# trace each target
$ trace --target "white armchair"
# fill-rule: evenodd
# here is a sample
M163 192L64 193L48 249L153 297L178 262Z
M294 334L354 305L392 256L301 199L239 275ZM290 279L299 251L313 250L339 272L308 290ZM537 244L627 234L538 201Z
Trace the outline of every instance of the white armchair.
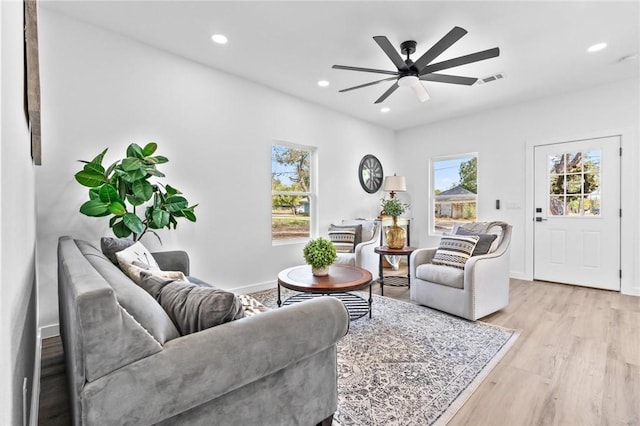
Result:
M353 220L342 220L339 226L358 225L362 225L362 242L356 245L353 253L338 253L338 258L335 263L338 264L345 264L359 267L367 270L372 273L373 280L378 279L379 255L374 252L374 248L379 245L380 233L380 221L373 219L355 219Z
M468 229L468 225L477 233L493 233L498 235L487 254L469 257L463 269L431 264L437 248L425 248L414 251L411 256L411 279L410 294L411 300L423 305L474 321L499 310L507 306L509 301L509 250L512 227L504 222L494 222L490 223L475 223L455 226L454 234L460 226Z

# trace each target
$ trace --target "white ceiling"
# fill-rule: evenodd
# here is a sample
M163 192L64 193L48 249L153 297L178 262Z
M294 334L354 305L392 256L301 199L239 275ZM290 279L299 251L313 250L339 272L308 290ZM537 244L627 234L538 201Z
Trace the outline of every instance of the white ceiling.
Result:
M229 2L207 1L68 1L40 0L41 6L114 31L192 60L364 120L397 130L488 109L639 76L640 2L584 1L555 2L485 1L410 1L300 2L244 1ZM499 57L447 70L443 73L481 78L502 71L505 79L481 85L466 86L429 82L424 84L432 99L420 104L409 88L400 88L382 104L375 105L374 101L393 83L388 82L345 93L337 93L341 89L384 78L384 75L331 69L332 64L395 70L393 65L371 37L384 34L397 49L402 41L412 39L418 42L415 60L456 25L469 32L433 62L499 46L501 53ZM230 41L225 45L215 45L210 38L213 33L224 33ZM598 42L608 42L608 49L595 53L586 53L587 47ZM319 79L330 80L330 86L322 89L316 85ZM392 108L389 113L380 113L381 106ZM627 55L636 55L635 59L619 61Z

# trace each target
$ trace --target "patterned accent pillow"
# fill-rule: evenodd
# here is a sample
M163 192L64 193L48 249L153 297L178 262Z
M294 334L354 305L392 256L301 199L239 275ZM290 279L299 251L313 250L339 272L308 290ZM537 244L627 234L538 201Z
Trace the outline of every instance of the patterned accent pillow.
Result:
M440 244L436 252L432 261L432 264L449 266L464 269L465 264L471 255L480 237L473 235L474 236L451 235L449 236L443 236L440 241Z
M483 255L489 253L492 246L493 241L497 238L497 234L488 234L478 233L464 229L465 228L458 228L456 232L457 235L477 235L479 238L478 242L471 256L476 256Z
M362 225L352 226L337 226L332 224L329 228L328 235L329 239L334 245L337 253L353 253L358 240L361 240L362 229Z
M246 317L255 315L270 310L260 302L251 296L243 294L236 295L241 303L244 309L245 315Z
M139 241L124 250L117 252L116 255L120 269L139 285L140 283L140 267L149 270L159 271L160 267L159 266L151 254L143 244ZM137 266L132 265L135 261Z

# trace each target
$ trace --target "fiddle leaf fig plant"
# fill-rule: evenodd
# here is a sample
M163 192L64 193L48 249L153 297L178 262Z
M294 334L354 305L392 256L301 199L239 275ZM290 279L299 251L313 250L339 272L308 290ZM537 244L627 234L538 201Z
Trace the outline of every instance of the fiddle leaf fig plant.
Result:
M147 232L151 232L159 238L155 230L163 228L177 228L177 218L182 217L191 222L197 221L194 210L197 205L190 205L179 190L169 185L162 184L151 179L166 177L156 166L169 161L165 156L155 155L157 148L156 142L151 142L142 147L132 142L126 150L126 157L113 163L106 168L102 165L107 148L90 161L79 160L84 164L83 169L75 174L76 181L82 185L90 188L88 193L89 199L80 208L80 213L93 217L112 216L109 221L109 225L116 236L122 238L133 236L133 240L137 241ZM141 210L142 216L139 215L137 210Z

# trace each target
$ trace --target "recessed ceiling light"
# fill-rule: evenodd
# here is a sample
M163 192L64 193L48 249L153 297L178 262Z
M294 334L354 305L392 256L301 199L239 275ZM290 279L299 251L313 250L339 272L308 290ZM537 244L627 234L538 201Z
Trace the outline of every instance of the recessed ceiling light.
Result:
M382 107L380 110L380 112L385 113L389 112L390 110L390 108L388 107Z
M607 43L601 42L603 43L598 43L591 46L586 50L591 53L593 52L596 52L602 50L607 47Z
M321 87L328 87L330 85L329 81L325 80L321 80L316 84Z
M211 38L215 43L222 44L226 44L228 41L227 37L221 34L213 34Z

